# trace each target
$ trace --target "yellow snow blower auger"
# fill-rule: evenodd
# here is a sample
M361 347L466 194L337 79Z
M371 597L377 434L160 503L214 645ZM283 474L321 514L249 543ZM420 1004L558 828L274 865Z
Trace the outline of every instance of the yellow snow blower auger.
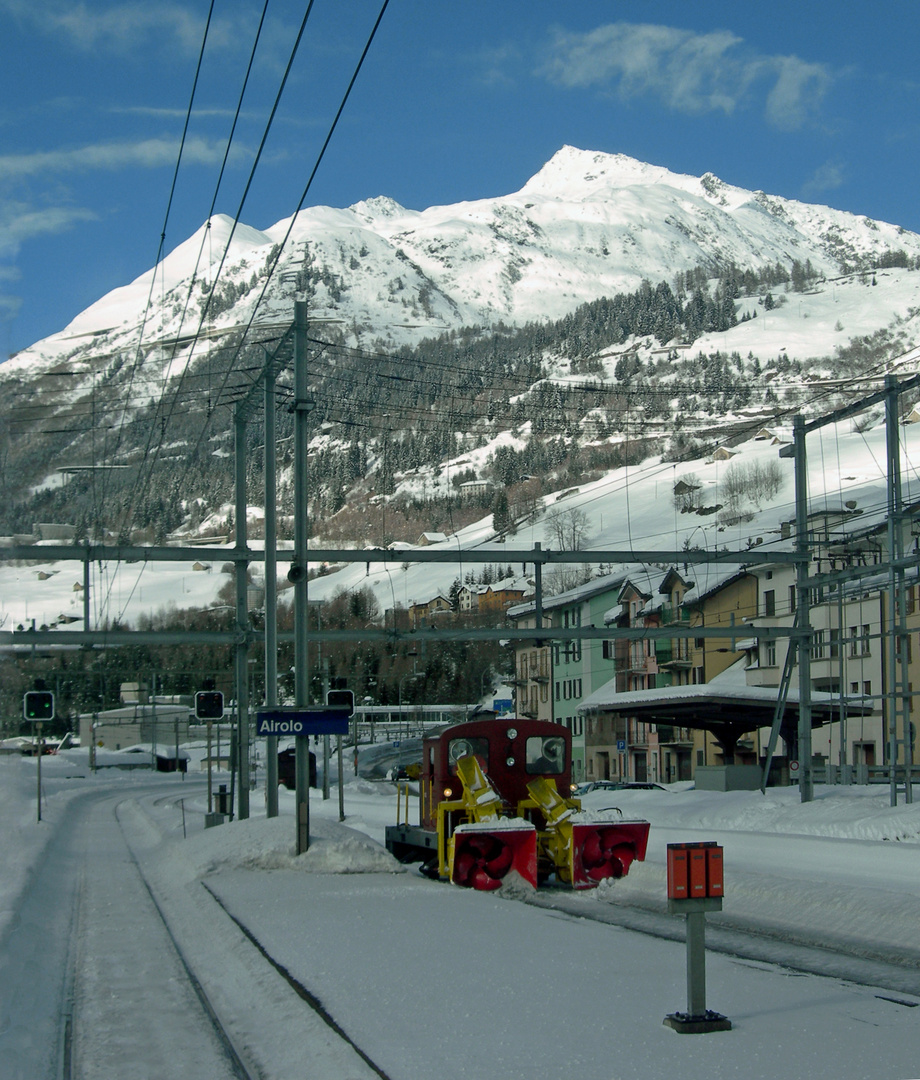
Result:
M447 836L446 848L447 876L452 883L484 891L495 890L513 881L526 883L535 889L537 884L537 834L534 825L522 819L502 817L503 802L491 785L474 754L456 760L456 774L462 785L462 797L452 802L441 802L438 807L438 833L443 861L443 838ZM466 820L455 827L448 837L450 816L461 812Z
M539 861L543 874L549 866L554 870L557 880L574 888L589 888L597 886L601 880L625 876L634 860L644 861L648 840L650 822L609 817L610 810L590 814L581 812L580 801L561 797L553 780L541 776L526 784L531 799L522 801L518 809L519 815L524 818L529 810L538 809L546 818L546 829L538 831Z

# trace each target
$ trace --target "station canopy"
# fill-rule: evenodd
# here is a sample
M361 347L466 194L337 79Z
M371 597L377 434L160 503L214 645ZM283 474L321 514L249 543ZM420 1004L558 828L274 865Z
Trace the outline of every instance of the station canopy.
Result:
M707 683L617 692L615 678L583 700L578 712L627 715L643 722L710 731L724 747L733 747L743 735L760 728L772 726L776 710L779 687L747 685L745 660L741 659ZM848 716L869 714L873 708L860 697L851 697L813 690L811 695L812 727L819 727L840 717L842 706ZM794 740L799 718L799 690L789 688L781 722L781 733L786 740Z

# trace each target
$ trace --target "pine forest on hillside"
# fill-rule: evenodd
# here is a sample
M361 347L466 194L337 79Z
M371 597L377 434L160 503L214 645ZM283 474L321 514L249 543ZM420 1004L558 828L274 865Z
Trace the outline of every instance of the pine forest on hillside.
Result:
M424 529L453 529L497 508L507 530L547 491L595 478L610 468L660 453L666 460L692 459L757 424L808 406L812 397L829 409L848 392L861 393L861 376L876 374L905 343L888 328L838 348L817 368L783 352L773 357L692 347L702 335L714 336L790 302L790 298L830 287L808 262L750 270L730 265L716 274L704 266L638 290L588 302L557 322L453 330L412 347L378 351L351 347L340 329L328 325L311 331L311 385L317 403L310 465L312 534L334 543L411 541ZM245 388L264 351L225 340L201 359L169 402L131 411L118 401L124 357L111 362L94 387L94 396L42 423L42 394L67 374L55 371L17 388L21 398L2 438L0 532L27 533L36 520L70 520L79 538L110 535L157 543L179 527L192 534L209 520L211 533L233 530L222 507L233 501L231 411L211 407L221 389ZM23 490L22 479L40 477L64 457L134 466L105 472L75 473L65 486ZM278 418L279 465L290 470L291 414L282 407L291 394L282 377ZM261 430L250 427L250 501L262 501ZM431 490L397 495L399 478L420 470L447 474ZM462 460L465 452L489 444L502 431L515 437L496 446L483 477ZM915 267L905 254L894 252L856 276L869 289L882 266ZM291 491L282 477L279 511L290 532ZM462 497L462 484L480 478L492 482L488 491ZM308 259L314 279L299 282L310 293L327 274Z

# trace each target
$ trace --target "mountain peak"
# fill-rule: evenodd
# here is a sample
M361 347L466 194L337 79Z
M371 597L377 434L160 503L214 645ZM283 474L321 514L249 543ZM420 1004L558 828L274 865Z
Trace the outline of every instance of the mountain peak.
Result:
M410 212L395 200L388 196L381 195L362 200L349 207L356 217L369 222L395 218L403 216Z
M584 150L565 144L524 186L521 193L546 195L557 197L562 194L583 196L587 189L612 188L670 182L675 186L685 186L688 180L698 182L695 178L679 176L662 167L649 164L626 155Z

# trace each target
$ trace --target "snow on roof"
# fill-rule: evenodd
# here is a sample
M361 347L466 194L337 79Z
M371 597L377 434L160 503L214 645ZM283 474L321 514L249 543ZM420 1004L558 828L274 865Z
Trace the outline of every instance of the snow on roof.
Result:
M778 687L748 685L746 679L746 663L741 658L707 683L621 692L617 692L616 679L612 679L598 690L584 699L578 709L579 712L614 707L620 712L632 707L646 706L662 703L718 698L723 701L769 703L777 701ZM831 704L839 701L839 695L812 690L811 699L814 704ZM789 688L786 700L793 705L800 699L798 689Z
M622 572L593 579L585 584L544 599L543 604L543 611L550 610L581 602L605 591L619 589L628 576L626 572ZM534 612L536 605L532 602L510 607L507 613L510 618L518 618Z

